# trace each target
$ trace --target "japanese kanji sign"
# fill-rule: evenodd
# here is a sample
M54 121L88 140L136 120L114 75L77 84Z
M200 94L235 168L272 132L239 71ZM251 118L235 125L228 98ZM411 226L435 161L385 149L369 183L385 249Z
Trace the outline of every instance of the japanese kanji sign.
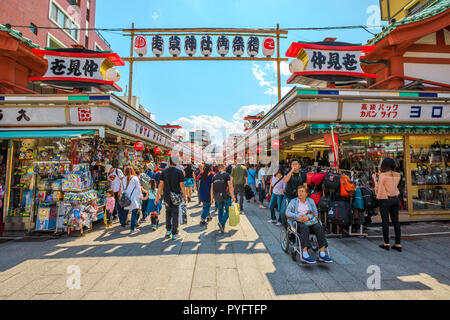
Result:
M103 58L78 58L80 57L72 58L68 57L54 56L46 55L45 58L48 62L48 67L47 71L44 76L45 77L55 78L56 77L70 77L82 79L92 79L103 80L100 71L100 67L105 59Z
M342 81L348 81L352 79L365 78L376 78L376 75L366 73L361 69L360 62L360 58L363 53L373 50L373 46L365 46L343 45L339 46L335 45L330 45L303 43L299 43L293 42L287 52L285 56L297 58L303 66L303 70L294 73L292 77L288 80L288 83L300 83L294 79L299 76L331 82Z

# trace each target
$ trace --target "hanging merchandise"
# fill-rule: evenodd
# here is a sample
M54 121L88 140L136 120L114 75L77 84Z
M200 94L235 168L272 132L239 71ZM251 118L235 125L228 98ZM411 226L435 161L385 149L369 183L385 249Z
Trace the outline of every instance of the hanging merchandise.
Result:
M213 44L211 36L207 35L203 35L200 42L200 47L202 55L206 56L206 57L212 54L213 48Z
M188 56L193 56L196 52L196 47L197 43L196 39L194 35L187 35L185 38L184 46L186 54L190 55Z
M229 51L229 38L224 35L222 35L218 37L217 42L217 52L223 57L227 55Z
M176 57L180 55L181 51L181 38L175 35L171 35L169 39L169 52L172 56Z
M152 52L158 57L160 57L164 52L164 38L159 35L155 35L152 39Z
M259 51L259 39L255 36L250 36L247 41L247 52L250 57L253 57L257 55Z
M244 40L241 35L236 35L233 40L232 42L232 46L233 54L238 57L241 57L244 53L245 47Z
M263 55L268 58L269 58L274 54L275 42L273 38L264 38L263 43Z

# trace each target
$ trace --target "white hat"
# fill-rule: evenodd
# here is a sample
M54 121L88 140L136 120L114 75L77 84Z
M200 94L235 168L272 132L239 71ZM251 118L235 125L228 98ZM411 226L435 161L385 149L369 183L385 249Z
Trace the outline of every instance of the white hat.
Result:
M112 165L108 164L107 164L105 167L105 172L108 173L109 173L110 169L111 171Z

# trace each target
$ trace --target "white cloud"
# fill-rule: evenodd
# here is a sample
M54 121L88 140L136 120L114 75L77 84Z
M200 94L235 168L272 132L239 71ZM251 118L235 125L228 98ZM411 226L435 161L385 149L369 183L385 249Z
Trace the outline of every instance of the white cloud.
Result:
M159 17L158 13L156 11L154 12L153 13L151 17L152 19L156 21Z
M212 144L222 145L222 144L230 134L236 133L243 134L244 132L244 122L243 118L248 115L253 115L263 110L266 112L271 109L271 105L253 105L242 106L233 116L231 121L226 120L218 116L204 115L184 117L181 117L174 121L169 122L183 126L179 131L180 135L183 135L187 140L189 137L189 132L196 130L207 130L210 135Z
M277 86L273 86L268 88L267 89L264 93L270 95L278 95L278 88ZM293 87L281 87L281 95L283 96L289 92L292 88Z
M268 74L263 71L261 66L259 64L253 63L252 69L254 77L259 81L260 86L270 86L270 82L267 81L263 78Z
M289 63L287 62L282 62L284 61L280 62L280 75L282 76L286 76L290 77L292 74L289 69ZM276 75L277 71L277 66L276 61L271 62L273 63L268 62L265 67L265 69L271 69Z

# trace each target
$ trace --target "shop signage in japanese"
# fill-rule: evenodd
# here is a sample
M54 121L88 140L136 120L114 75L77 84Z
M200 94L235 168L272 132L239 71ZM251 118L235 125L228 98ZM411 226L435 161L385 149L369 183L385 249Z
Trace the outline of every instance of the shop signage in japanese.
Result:
M31 108L23 107L16 108L8 108L0 110L0 125L5 126L21 126L44 125L50 124L51 125L58 125L65 124L65 113L63 107L45 107L39 108L29 107Z
M377 78L375 74L364 73L360 65L360 59L361 55L372 50L375 46L356 46L351 44L339 45L329 45L305 43L301 43L293 42L286 53L287 57L297 58L290 64L296 66L292 70L293 74L287 83L302 83L294 79L299 76L331 82L342 81L348 81L360 78Z
M47 50L33 49L33 52L45 58L48 63L47 72L41 77L31 77L29 81L39 81L51 86L59 86L68 88L93 87L97 87L105 91L122 91L115 83L120 78L115 76L118 71L111 66L123 66L124 62L118 55L114 53L94 52L89 50L79 49L69 49ZM113 72L109 72L112 67Z
M344 102L342 121L352 120L366 122L383 122L387 121L404 122L415 122L419 121L424 122L446 122L450 121L450 105L435 103L437 104L410 104L390 102L380 103L362 103Z

